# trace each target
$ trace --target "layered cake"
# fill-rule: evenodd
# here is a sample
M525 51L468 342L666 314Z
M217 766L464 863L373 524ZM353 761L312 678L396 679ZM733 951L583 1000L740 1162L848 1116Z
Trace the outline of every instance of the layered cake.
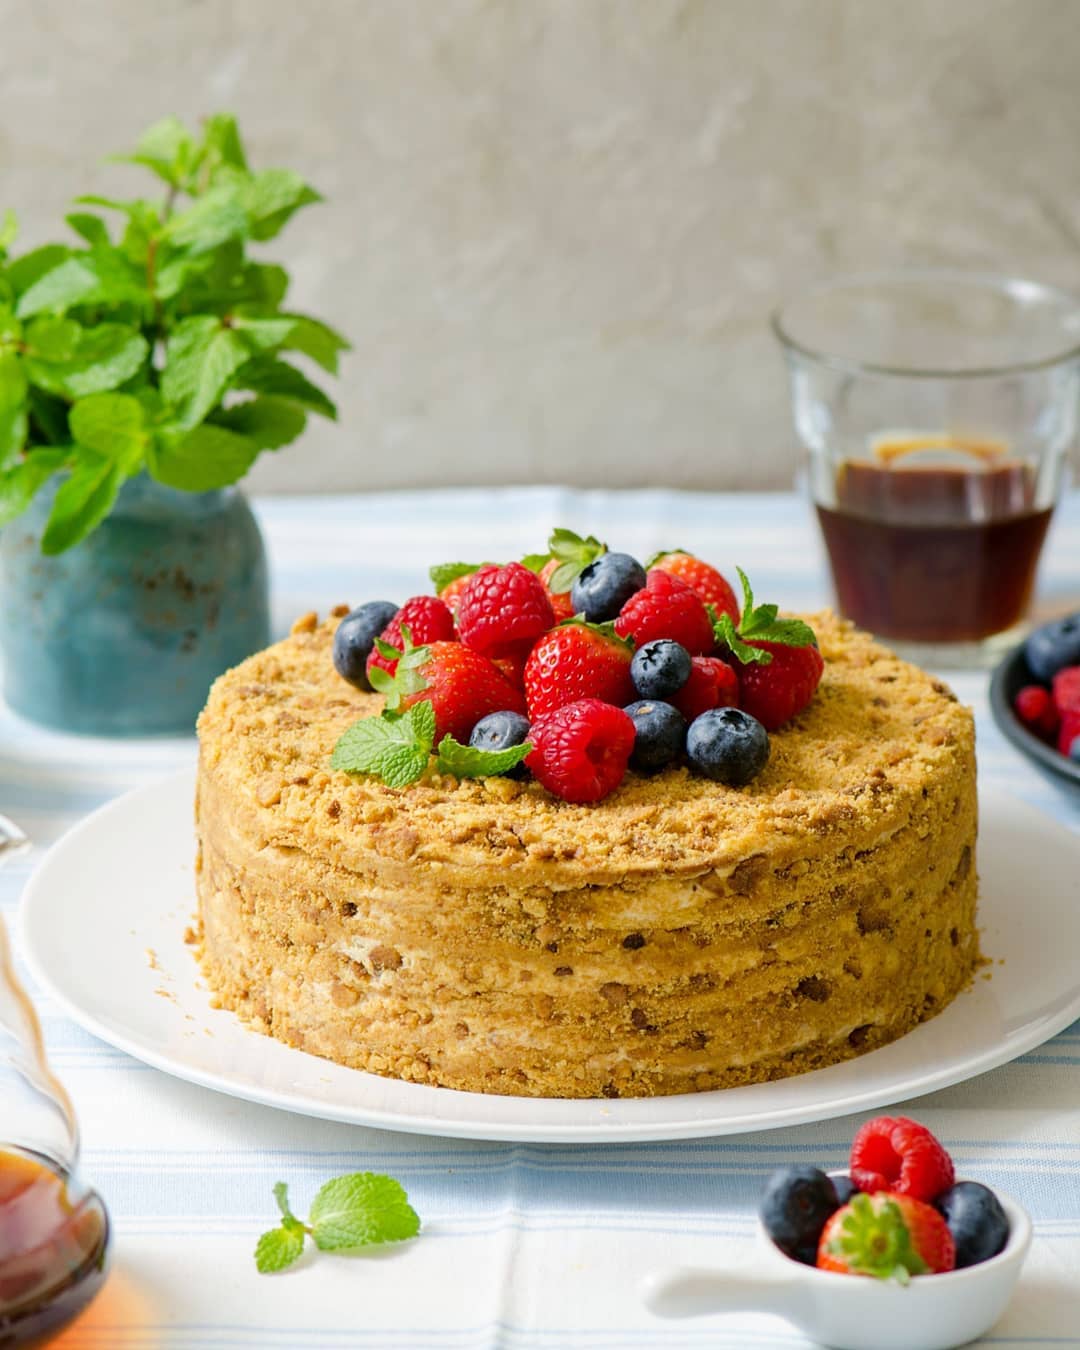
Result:
M828 613L809 616L825 667L812 701L772 735L768 762L741 787L693 772L684 758L653 774L629 771L601 802L564 801L532 777L454 777L431 763L405 787L331 767L333 749L349 726L384 713L383 697L350 687L330 657L340 614L320 624L310 615L286 638L220 678L201 717L197 805L200 957L215 998L261 1032L344 1065L413 1082L481 1092L552 1097L648 1096L756 1083L825 1066L884 1045L942 1009L969 981L979 959L976 929L976 796L972 717L946 687Z

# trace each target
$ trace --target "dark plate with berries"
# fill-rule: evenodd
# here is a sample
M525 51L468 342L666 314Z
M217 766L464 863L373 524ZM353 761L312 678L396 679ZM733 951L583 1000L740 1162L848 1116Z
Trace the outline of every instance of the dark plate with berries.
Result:
M1069 672L1080 671L1080 615L1071 615L1035 630L1026 641L1010 651L993 671L989 694L992 716L1005 737L1055 783L1080 785L1080 705L1074 691L1078 679Z

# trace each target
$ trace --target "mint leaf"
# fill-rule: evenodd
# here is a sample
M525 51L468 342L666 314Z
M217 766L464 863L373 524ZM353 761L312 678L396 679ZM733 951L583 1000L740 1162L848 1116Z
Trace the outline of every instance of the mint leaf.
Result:
M756 663L767 665L772 662L772 653L749 643L766 642L795 647L801 647L816 644L814 630L801 619L778 619L778 606L774 604L755 605L753 592L749 580L741 568L737 569L743 593L742 615L737 627L727 613L718 614L714 605L707 605L717 641L726 644L739 661L745 664Z
M23 294L42 277L51 271L72 254L71 247L59 244L48 244L33 250L10 263L7 269L7 278L16 296Z
M277 235L295 211L305 205L321 201L322 197L294 172L282 169L268 169L255 174L243 193L243 202L250 220L251 237L261 242Z
M248 438L260 449L277 449L296 440L305 428L307 419L303 410L288 402L268 395L245 401L213 415L214 424L223 426Z
M261 357L252 359L233 383L235 388L284 397L333 421L338 417L336 407L326 395L295 367L279 359Z
M69 453L66 448L37 448L20 463L0 473L0 526L4 525L21 514L45 482L64 465Z
M99 276L86 256L68 258L42 276L19 297L16 312L18 317L23 318L47 311L57 312L65 310L87 299L100 289Z
M251 317L237 314L232 317L231 324L232 329L237 332L253 352L258 353L275 351L285 345L295 326L295 321L285 316L267 317Z
M284 347L303 353L329 373L338 374L339 354L350 349L350 344L344 337L329 326L308 316L293 314L286 316L293 320L293 329Z
M332 768L351 773L367 773L380 777L392 787L403 787L419 778L426 768L434 740L435 724L434 710L428 700L417 703L402 715L384 711L380 717L361 719L343 733L335 746L330 763Z
M297 1229L282 1225L265 1233L259 1238L255 1251L255 1263L259 1273L268 1274L277 1273L291 1266L302 1254L305 1242L305 1234L303 1228Z
M172 216L164 228L162 236L172 244L185 247L193 257L205 253L230 240L244 238L249 232L249 220L236 188L230 184L211 188L205 195L197 198L192 206Z
M461 577L473 574L482 566L488 565L479 563L452 562L432 565L429 569L429 575L436 593L440 593L454 581Z
M123 324L104 323L94 328L83 330L75 353L66 361L48 361L41 357L26 356L26 370L31 383L49 393L69 399L75 399L114 389L139 373L149 357L149 344L142 334Z
M92 248L109 247L111 243L106 225L98 216L92 213L75 212L65 216L65 220L69 227L83 238Z
M135 472L141 464L147 440L144 409L138 399L129 394L103 393L76 402L69 413L70 432L78 444L118 461L127 476Z
M0 348L0 468L10 462L24 447L27 435L27 420L26 405L27 381L22 362L13 350Z
M495 776L504 774L524 760L533 748L530 742L495 751L481 749L461 744L451 736L445 735L438 745L436 771L464 778Z
M233 376L251 357L251 352L239 336L214 315L195 315L180 322L169 338L161 384L162 395L177 409L179 425L193 428L220 402Z
M0 259L4 256L18 235L18 222L15 212L7 207L0 218Z
M279 1181L272 1187L275 1200L284 1220L295 1224L299 1222L291 1210L288 1199L288 1188L286 1183Z
M101 522L110 511L125 476L122 467L114 460L88 452L83 455L70 475L59 487L42 538L42 552L50 556L60 553L80 542Z
M548 588L554 595L569 592L574 582L587 565L607 551L607 545L592 536L584 538L569 530L556 527L549 538L549 548L551 556L559 560L560 566L555 569L548 581Z
M166 485L194 492L209 491L227 486L237 481L248 471L258 454L259 447L254 440L221 426L206 423L187 432L164 430L156 445L148 448L148 467L153 477Z
M134 153L126 155L116 155L109 157L114 161L138 164L148 168L168 184L175 187L182 186L195 158L195 142L185 126L175 116L168 116L153 124L141 135Z
M36 357L51 363L61 363L69 361L74 357L83 334L82 328L74 319L53 317L42 317L33 320L25 329L25 348L27 356Z
M350 1250L370 1245L409 1239L419 1233L420 1219L408 1202L406 1192L394 1178L366 1172L336 1178L322 1187L311 1206L309 1223L316 1246L323 1251Z
M203 157L211 172L222 166L234 167L242 171L247 171L247 160L238 126L234 116L227 114L216 114L207 120L204 134Z

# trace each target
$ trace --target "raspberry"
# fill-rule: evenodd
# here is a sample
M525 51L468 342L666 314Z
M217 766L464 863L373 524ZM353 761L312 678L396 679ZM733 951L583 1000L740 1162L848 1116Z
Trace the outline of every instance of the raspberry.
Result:
M955 1177L952 1160L941 1144L926 1127L908 1118L882 1116L866 1122L855 1135L850 1154L850 1176L857 1186L866 1193L888 1191L929 1202L953 1184Z
M523 642L535 640L555 624L554 615L545 586L538 576L516 561L503 566L490 565L482 567L469 578L461 593L457 614L458 630L463 644L490 657L498 657L511 652Z
M1052 684L1054 705L1061 714L1080 711L1080 666L1070 666L1059 671L1053 678Z
M739 607L731 586L716 568L692 555L679 551L662 554L652 560L649 567L664 571L681 579L706 603L714 606L718 614L726 612L736 623L739 618Z
M748 645L771 652L773 660L768 664L753 662L741 666L739 674L739 706L763 724L768 731L773 731L788 721L809 704L823 673L824 661L815 645L795 647L767 641L754 641Z
M1020 689L1013 702L1014 711L1019 720L1035 734L1045 739L1051 739L1056 735L1060 721L1059 712L1049 691L1040 685L1030 685Z
M635 693L631 677L632 647L616 635L610 625L591 625L581 621L571 621L551 630L533 647L524 668L524 684L530 716L535 717L581 699L596 699L621 707L633 701Z
M615 629L621 636L632 637L638 647L654 639L669 638L679 643L692 655L710 652L716 644L713 627L703 601L683 580L655 567L647 575L647 584L626 602L615 621Z
M417 647L438 641L452 641L455 637L453 616L445 603L437 597L422 594L407 601L382 631L379 639L400 652L403 648L402 626L408 627L412 644ZM378 667L392 675L396 672L397 661L383 656L376 648L369 657L366 668Z
M691 673L684 686L668 699L682 713L688 723L692 723L701 713L719 707L738 706L739 688L738 676L732 667L720 658L704 656L693 656L691 663Z
M635 741L634 722L624 710L596 699L586 698L564 705L533 720L529 735L534 748L524 761L538 781L553 794L571 803L580 804L596 802L607 796L622 782Z

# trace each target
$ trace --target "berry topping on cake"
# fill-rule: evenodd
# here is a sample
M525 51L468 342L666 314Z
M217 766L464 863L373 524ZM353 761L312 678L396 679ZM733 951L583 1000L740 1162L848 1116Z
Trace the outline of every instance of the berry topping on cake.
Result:
M658 553L648 562L648 568L662 570L681 579L707 604L712 604L718 613L728 613L733 620L737 620L739 616L738 604L733 590L721 573L711 565L682 550Z
M953 1184L955 1177L953 1163L947 1151L925 1126L908 1118L881 1116L866 1122L855 1135L850 1153L850 1175L861 1190L868 1193L887 1191L929 1201Z
M534 747L525 762L538 781L553 794L571 803L582 804L600 801L618 787L624 777L635 740L634 722L624 710L594 698L585 698L559 707L534 719L530 731L530 739Z
M554 628L536 643L525 665L524 686L530 716L535 717L580 699L597 699L621 708L634 698L634 689L630 673L633 647L618 636L611 625L594 625L574 618Z
M830 1216L835 1213L841 1202L832 1179L820 1169L807 1165L794 1165L775 1169L766 1183L759 1210L762 1225L773 1242L789 1257L807 1264L814 1265L822 1232Z
M842 1273L889 1279L905 1284L914 1276L947 1272L955 1268L955 1245L945 1221L933 1207L908 1195L884 1191L873 1195L858 1195L828 1218L821 1236L816 1263L820 1269Z
M437 595L447 606L456 619L461 594L470 576L483 567L491 564L481 563L452 562L432 565L428 570Z
M523 743L528 736L530 724L526 717L515 711L501 710L486 715L477 722L469 736L469 744L475 748L490 751L500 751Z
M754 716L770 731L776 730L792 719L809 704L819 684L824 667L823 659L815 646L795 647L761 642L756 644L757 649L768 653L772 658L769 664L754 663L743 666L738 676L740 689L739 702L742 708Z
M759 774L769 760L770 748L768 733L762 724L745 711L730 707L709 710L701 714L690 726L687 735L686 750L691 766L702 775L732 786L740 786L749 782Z
M986 1261L1002 1251L1008 1240L1010 1229L1006 1214L997 1197L989 1188L975 1181L960 1181L934 1199L934 1208L944 1217L955 1244L957 1269Z
M1029 685L1022 688L1015 697L1013 706L1018 719L1035 734L1046 740L1051 740L1056 736L1061 718L1050 691L1040 685Z
M1027 664L1032 674L1037 680L1048 684L1063 667L1080 665L1080 614L1072 614L1044 625L1034 631L1027 639L1024 649Z
M648 573L646 586L628 599L615 621L616 631L621 635L632 639L639 648L658 638L669 638L681 644L691 655L708 653L713 648L715 641L712 622L705 604L685 582L669 573L654 569Z
M635 770L647 772L665 767L681 755L685 747L687 724L681 713L670 704L659 700L641 700L627 705L625 710L634 722L635 742L629 765Z
M370 601L353 610L342 619L334 635L332 654L333 663L339 675L358 689L370 692L372 687L366 671L366 663L373 649L375 639L386 630L399 610L394 603L383 601Z
M685 686L671 697L671 701L690 723L703 713L713 708L737 706L739 701L739 682L737 674L729 664L718 657L693 656L690 674Z
M491 657L507 655L525 643L534 641L554 625L554 615L546 589L538 576L520 563L512 562L503 566L489 565L482 567L468 578L460 594L457 616L457 626L461 641L473 649Z
M563 564L556 558L551 558L544 564L538 575L546 590L552 607L555 622L559 623L574 616L574 612L569 589L562 592L556 592L551 589L551 580L554 574Z
M642 698L668 700L685 685L691 674L691 655L678 643L669 639L658 639L647 643L636 650L631 663L631 675L636 691Z
M379 641L400 653L403 648L403 628L408 629L411 642L417 647L433 642L453 640L455 636L454 619L445 603L436 597L421 595L408 599L379 635ZM386 656L377 646L368 659L367 672L370 680L372 668L378 668L390 675L396 672L396 658Z
M569 596L574 614L581 614L590 622L599 623L615 620L626 602L646 585L646 573L641 564L629 554L608 551L584 567L574 582Z
M405 711L421 701L431 702L435 714L435 740L447 735L467 743L475 724L490 713L500 711L525 712L523 697L488 658L458 642L438 641L418 647L413 646L406 635L404 646L397 654L395 675L391 678L380 668L377 673L369 665L369 673L377 689L386 694L389 711Z

